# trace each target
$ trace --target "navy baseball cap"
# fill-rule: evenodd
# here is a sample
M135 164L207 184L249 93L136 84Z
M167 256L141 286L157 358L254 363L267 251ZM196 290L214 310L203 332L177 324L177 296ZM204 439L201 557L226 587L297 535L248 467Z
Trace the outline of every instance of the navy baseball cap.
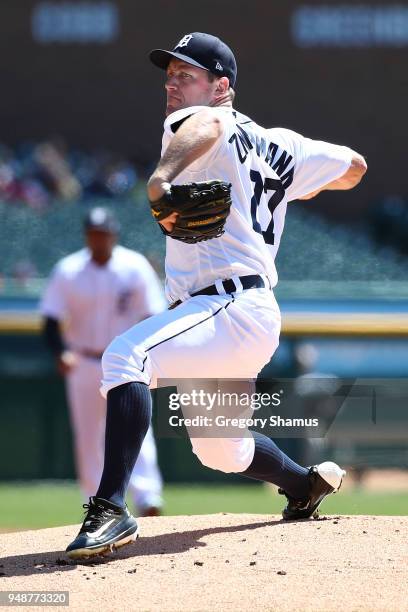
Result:
M169 63L173 57L200 68L207 70L213 74L220 77L225 76L229 78L230 86L234 87L236 82L237 70L236 60L232 51L225 43L215 36L205 33L195 32L186 35L179 41L172 51L160 49L156 49L150 52L149 56L153 64L163 69L167 69Z
M112 211L110 209L102 207L95 207L88 212L84 219L84 227L85 231L94 230L115 234L119 233L120 225Z

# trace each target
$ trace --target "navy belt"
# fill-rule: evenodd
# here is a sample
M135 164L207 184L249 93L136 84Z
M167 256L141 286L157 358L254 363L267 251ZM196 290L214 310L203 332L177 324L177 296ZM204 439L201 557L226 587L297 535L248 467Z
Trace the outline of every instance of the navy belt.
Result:
M255 288L265 288L266 286L263 277L259 275L246 275L239 278L243 290ZM215 284L190 294L190 297L194 297L200 295L221 295ZM236 292L238 289L235 283L232 279L222 280L222 285L226 294L230 294ZM168 309L173 309L182 303L182 300L178 300L170 305Z

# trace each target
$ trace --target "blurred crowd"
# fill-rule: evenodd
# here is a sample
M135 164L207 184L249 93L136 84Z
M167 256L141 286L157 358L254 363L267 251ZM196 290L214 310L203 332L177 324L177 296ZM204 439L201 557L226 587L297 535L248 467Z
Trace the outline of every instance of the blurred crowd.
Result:
M371 217L371 225L374 237L379 245L395 248L404 255L408 255L408 200L400 195L391 195L380 200L374 208Z
M136 186L138 179L137 171L132 163L122 156L106 151L96 151L91 154L68 148L62 139L56 138L36 143L24 143L13 149L0 144L0 200L12 203L22 203L37 211L43 211L57 199L64 201L75 201L97 197L112 198L130 195Z
M136 168L135 163L123 156L104 150L88 152L68 147L62 138L56 137L39 142L24 142L13 148L0 144L0 203L4 209L15 204L22 205L37 213L53 211L56 202L82 202L88 206L93 205L101 199L130 198L137 187L138 192L145 187L145 180L152 168L140 166ZM371 279L384 278L400 279L406 277L404 264L399 263L401 255L408 256L408 199L400 195L388 195L373 203L359 232L350 233L350 228L324 223L322 218L314 217L308 221L308 216L302 214L302 209L297 210L297 216L289 216L287 222L289 226L278 263L286 279L299 278L299 262L295 257L298 238L305 239L310 233L309 244L314 246L310 255L320 262L321 250L327 248L328 239L333 243L333 257L321 263L321 276L341 279L350 273L350 260L356 261L362 259L371 262ZM8 261L0 250L0 293L4 284L2 274L24 287L41 274L39 270L47 269L43 250L38 250L38 241L28 249L21 247L25 238L16 234L7 248ZM56 253L59 237L47 243L47 251ZM3 229L3 244L8 230Z
M38 142L28 142L22 143L13 148L0 144L0 202L21 203L38 212L46 210L57 200L68 202L86 201L98 198L114 198L131 196L138 182L138 172L133 162L123 156L106 150L87 152L73 148L69 148L60 136ZM379 245L396 249L404 255L408 254L408 201L400 195L391 195L384 197L370 208L365 231L369 230ZM27 277L27 265L23 265L23 270L15 276ZM147 175L149 168L142 168L142 173Z

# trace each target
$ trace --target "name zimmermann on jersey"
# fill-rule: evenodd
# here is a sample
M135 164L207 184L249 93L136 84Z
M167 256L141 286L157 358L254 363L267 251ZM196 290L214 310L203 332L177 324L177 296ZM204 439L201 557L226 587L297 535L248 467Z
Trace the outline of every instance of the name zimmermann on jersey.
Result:
M237 131L229 139L229 143L235 145L238 157L242 164L246 161L249 151L255 148L256 154L266 162L277 174L281 180L282 185L285 190L292 184L294 173L294 163L290 169L287 168L293 161L293 156L273 142L267 140L263 137L249 129L244 129L241 125L237 124Z

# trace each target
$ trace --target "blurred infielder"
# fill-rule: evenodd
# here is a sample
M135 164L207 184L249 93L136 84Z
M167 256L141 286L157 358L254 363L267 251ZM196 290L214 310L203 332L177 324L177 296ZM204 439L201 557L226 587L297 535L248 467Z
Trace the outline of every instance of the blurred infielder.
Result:
M135 539L139 527L125 506L124 498L130 476L151 419L150 387L155 387L158 378L190 379L255 378L279 345L280 315L272 290L278 281L274 261L282 233L287 203L298 198L308 199L323 189L350 189L358 183L366 170L364 159L348 148L308 139L287 129L265 129L232 108L237 69L233 53L222 41L210 35L197 32L183 36L173 51L155 50L149 55L152 62L166 71L167 106L161 159L148 184L148 194L154 216L167 236L166 289L171 306L169 310L138 324L114 340L103 354L103 392L108 399L105 464L101 482L95 496L90 499L88 513L77 537L66 549L71 558L87 557L127 543ZM205 466L226 472L234 472L278 485L289 501L282 515L286 520L314 516L323 498L340 487L344 472L335 463L327 462L307 469L295 463L279 449L273 441L261 433L248 432L240 437L192 437L193 451Z
M157 276L146 258L140 254L115 244L119 228L118 223L111 211L103 208L93 208L87 216L84 225L87 247L64 258L55 266L41 304L46 338L55 355L59 371L65 377L67 395L73 432L76 466L82 492L87 499L94 493L99 483L103 466L103 455L106 409L106 402L99 391L102 376L101 359L103 351L112 339L133 324L161 311L165 304ZM162 482L157 462L155 442L150 428L143 443L139 457L130 479L130 488L133 499L142 515L156 514L160 510Z

